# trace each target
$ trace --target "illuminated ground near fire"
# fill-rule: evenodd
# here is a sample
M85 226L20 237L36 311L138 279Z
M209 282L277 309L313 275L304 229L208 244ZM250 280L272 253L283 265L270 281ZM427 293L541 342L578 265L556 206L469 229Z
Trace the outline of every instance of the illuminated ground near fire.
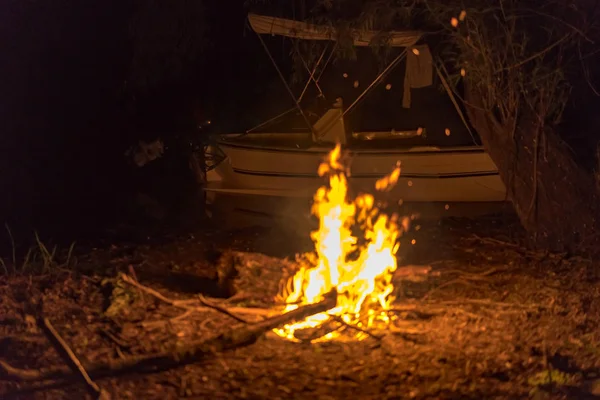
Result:
M353 397L370 399L423 398L521 398L537 392L548 395L540 398L580 398L598 392L600 360L600 278L595 261L528 252L518 245L521 232L505 219L451 220L423 225L422 229L409 235L406 240L417 239L417 245L400 247L401 266L409 264L429 265L441 275L420 280L406 277L397 281L398 292L394 307L401 311L386 336L348 343L337 341L316 344L292 343L269 333L250 346L207 357L201 362L154 374L133 374L96 381L117 399L207 398L218 399L240 398L299 399L310 397L328 399ZM183 315L183 311L113 280L122 291L108 291L106 278L114 278L118 270L129 274L132 265L140 282L171 299L190 299L203 290L206 297L218 295L206 285L217 275L215 256L206 248L241 251L235 259L238 275L231 281L233 300L218 303L226 306L270 308L278 292L283 269L292 269L293 262L279 257L310 249L312 243L264 229L237 233L201 234L163 244L132 246L110 246L79 256L78 270L105 268L105 276L58 272L41 278L15 277L1 279L0 334L4 351L1 358L15 366L33 368L65 364L41 332L30 324L29 309L22 306L23 300L42 301L45 313L80 357L92 362L163 350L171 345L207 338L242 323L214 310ZM84 398L85 390L79 382L67 388L14 397L23 398ZM28 385L0 382L0 394Z

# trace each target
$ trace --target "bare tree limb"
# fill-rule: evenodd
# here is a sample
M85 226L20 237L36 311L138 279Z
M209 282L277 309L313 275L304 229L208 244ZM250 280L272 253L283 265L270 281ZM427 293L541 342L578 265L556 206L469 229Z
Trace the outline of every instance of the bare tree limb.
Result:
M287 313L276 316L257 323L241 327L234 327L221 334L206 340L197 341L177 347L174 351L135 356L120 360L112 359L104 362L83 364L83 368L88 371L90 378L100 378L134 372L153 372L162 371L179 366L196 362L217 352L222 352L252 344L266 332L289 323L304 319L309 316L326 311L334 307L336 302L336 296L334 291L326 295L320 302L300 307ZM35 382L45 380L62 380L66 383L71 383L76 376L70 368L65 366L60 366L38 369L23 369L14 367L4 360L0 360L0 380L24 381Z
M568 39L571 38L571 34L567 34L560 39L554 42L545 48L518 62L518 63L505 67L504 70L516 69L531 61L532 61L541 57Z
M226 308L212 303L207 300L201 295L199 295L200 302L205 306L211 308L224 314L238 321L246 324L250 322L245 319L238 316L231 312Z
M126 274L122 273L120 276L123 281L137 288L163 302L175 307L189 311L213 311L217 309L213 306L199 306L199 299L174 300L166 297L157 291L141 284ZM270 314L269 310L258 308L236 307L227 308L228 312L235 314L240 314L258 316L264 317Z
M107 394L93 381L80 361L70 347L54 327L48 318L43 318L42 322L46 332L49 334L51 342L56 344L59 346L58 353L64 357L71 366L74 371L79 374L91 395L97 398L107 399Z

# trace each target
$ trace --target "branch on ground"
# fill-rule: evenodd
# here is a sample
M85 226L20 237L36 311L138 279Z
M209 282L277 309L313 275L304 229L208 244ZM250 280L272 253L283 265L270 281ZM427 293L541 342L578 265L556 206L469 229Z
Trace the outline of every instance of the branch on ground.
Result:
M300 307L287 313L273 317L257 323L240 327L235 327L215 337L182 345L170 352L162 352L153 354L136 356L120 360L113 360L97 363L84 363L83 367L92 379L120 375L127 373L157 372L188 364L197 362L216 353L227 351L253 344L258 338L268 331L287 324L304 319L308 316L323 312L335 306L336 298L335 293L330 293L320 302ZM14 367L5 361L0 360L0 380L24 381L35 382L46 380L62 380L68 383L77 380L80 376L67 366L60 366L38 369L23 369Z

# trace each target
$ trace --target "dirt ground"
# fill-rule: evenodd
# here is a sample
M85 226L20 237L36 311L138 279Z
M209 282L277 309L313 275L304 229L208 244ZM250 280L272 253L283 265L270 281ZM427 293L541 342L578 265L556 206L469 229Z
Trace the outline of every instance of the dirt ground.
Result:
M400 277L396 281L398 296L391 311L396 317L391 326L360 341L336 340L325 343L292 343L267 332L252 344L223 352L210 353L198 362L158 372L142 373L136 370L116 377L94 378L95 383L113 399L161 399L184 398L207 399L329 399L346 398L377 399L518 399L600 398L600 265L592 259L527 251L522 245L521 231L504 218L480 218L476 220L456 219L424 223L419 230L401 240L400 265L430 265L432 273L424 278ZM244 329L249 325L212 308L189 309L174 300L208 301L227 309L247 309L272 310L282 277L294 267L293 254L310 249L309 240L269 229L249 229L235 232L205 232L153 244L123 245L116 243L77 254L69 266L47 270L42 274L13 273L0 278L0 359L14 367L30 369L67 365L38 319L45 316L85 365L108 360L124 360L136 355L163 352L234 329ZM40 388L41 383L7 381L6 368L0 366L0 399L82 399L89 396L85 384L76 379L67 385L51 381L57 388ZM118 277L121 272L166 298L162 300Z

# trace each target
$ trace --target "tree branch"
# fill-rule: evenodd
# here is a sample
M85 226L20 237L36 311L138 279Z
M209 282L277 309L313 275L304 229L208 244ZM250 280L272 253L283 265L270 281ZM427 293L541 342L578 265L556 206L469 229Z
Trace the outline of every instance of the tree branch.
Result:
M157 372L196 362L217 352L222 352L252 344L266 332L276 328L328 310L334 307L336 302L335 292L330 292L320 302L300 307L287 313L276 316L257 323L241 327L235 327L219 335L206 340L197 341L181 346L170 352L165 352L136 356L120 360L113 359L104 362L83 364L83 366L91 378L100 378L134 372ZM79 377L67 366L60 366L38 369L22 369L14 367L5 361L0 360L0 380L24 381L35 382L45 380L64 380L67 384Z

